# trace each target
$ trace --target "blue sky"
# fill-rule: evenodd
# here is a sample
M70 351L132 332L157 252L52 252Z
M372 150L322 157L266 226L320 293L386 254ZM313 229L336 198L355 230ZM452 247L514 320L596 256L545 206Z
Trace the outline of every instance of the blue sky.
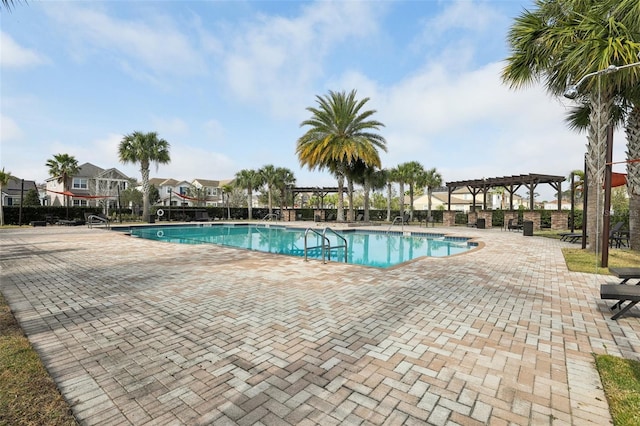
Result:
M501 83L500 74L508 53L505 36L513 20L531 1L444 0L440 1L139 1L31 1L17 4L10 13L3 9L0 45L1 135L0 167L18 177L42 182L49 177L44 163L58 153L73 154L80 164L88 162L104 168L116 167L129 176L140 179L138 167L118 162L117 147L123 136L134 131L155 131L171 144L171 163L151 170L151 177L185 179L227 179L243 168L257 169L268 163L293 170L299 186L336 185L329 173L301 169L295 152L296 140L306 131L299 124L310 116L305 108L316 105L316 95L356 89L359 98L370 97L367 107L377 111L373 117L386 125L380 132L387 140L388 152L382 154L383 167L392 167L407 161L419 161L427 168L436 167L446 181L536 173L567 176L573 168L581 170L587 135L572 133L563 122L570 101L550 98L539 85L516 91ZM626 142L618 133L614 143L614 161L623 161ZM538 187L542 198L552 199L551 188Z

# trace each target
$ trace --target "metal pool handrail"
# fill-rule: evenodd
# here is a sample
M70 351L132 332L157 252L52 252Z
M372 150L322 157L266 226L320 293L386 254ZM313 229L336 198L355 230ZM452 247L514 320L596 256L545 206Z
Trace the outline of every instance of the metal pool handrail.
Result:
M400 220L401 224L401 231L403 231L404 227L404 220L403 216L396 216L393 220L388 229L387 230L387 234L388 234L392 226L395 225L396 221L399 220Z
M308 249L321 248L322 258L323 263L326 263L325 258L325 251L326 247L330 247L330 242L326 235L322 234L311 228L307 228L305 231L304 248L304 260L307 261L307 253ZM307 242L307 238L310 231L322 238L323 244L319 246L308 247ZM324 244L325 240L327 244Z
M329 231L335 235L335 236L343 241L343 245L334 247L335 248L345 247L344 248L344 260L346 264L347 262L347 242L345 238L339 234L329 227L325 227L322 234L324 238L328 239L326 236L327 231ZM329 250L328 255L330 261L331 250L330 244L330 242L329 245Z

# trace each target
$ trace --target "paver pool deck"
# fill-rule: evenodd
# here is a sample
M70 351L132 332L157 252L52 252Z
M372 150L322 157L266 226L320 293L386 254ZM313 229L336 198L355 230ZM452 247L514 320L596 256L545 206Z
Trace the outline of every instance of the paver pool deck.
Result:
M560 250L572 244L495 229L436 228L437 232L475 237L485 245L479 250L447 258L424 258L390 270L315 261L208 245L180 245L133 238L118 232L82 227L51 226L0 230L1 290L19 322L82 425L312 425L432 424L437 425L555 425L610 424L611 419L592 353L605 353L640 360L640 309L634 307L627 316L612 322L608 301L599 300L599 285L618 281L613 276L568 272Z

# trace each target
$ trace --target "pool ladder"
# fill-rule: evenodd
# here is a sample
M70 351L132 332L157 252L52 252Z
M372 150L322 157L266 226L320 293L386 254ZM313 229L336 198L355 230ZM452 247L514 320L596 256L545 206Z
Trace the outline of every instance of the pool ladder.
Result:
M344 262L347 263L347 242L345 238L329 227L325 227L322 233L312 228L308 228L305 230L304 251L304 260L307 261L308 250L321 248L322 259L323 263L326 263L326 259L331 260L331 251L340 248L344 248ZM308 235L310 232L315 234L321 238L322 244L318 246L308 247ZM327 236L327 232L333 233L338 239L342 240L343 244L332 247L329 239Z
M391 224L389 226L386 232L386 234L388 234L393 226L395 225L397 221L400 221L401 227L401 232L404 232L404 224L405 222L403 216L396 216L393 220Z

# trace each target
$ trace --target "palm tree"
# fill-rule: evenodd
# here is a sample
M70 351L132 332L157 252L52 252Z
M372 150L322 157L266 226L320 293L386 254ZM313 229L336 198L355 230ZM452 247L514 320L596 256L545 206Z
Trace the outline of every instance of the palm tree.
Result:
M1 3L2 6L10 12L11 12L12 8L15 7L16 3L18 3L21 1L19 0L2 0ZM24 3L28 3L26 2L28 1L24 0Z
M124 136L119 145L119 159L123 164L132 163L139 163L142 178L143 200L143 219L148 221L150 208L149 195L149 168L151 163L155 163L157 172L159 164L167 164L171 162L169 151L170 145L166 140L159 138L156 132L151 132L145 133L137 131Z
M351 180L346 176L349 166L359 160L372 167L381 167L381 163L378 148L386 152L386 140L374 131L385 126L380 122L369 118L377 111L373 110L361 111L370 98L356 101L356 91L352 89L351 93L329 91L329 95L316 97L319 108L310 107L306 108L313 116L302 122L301 127L306 126L310 127L304 135L298 139L296 151L301 165L306 166L310 169L327 169L337 178L339 191L337 221L344 221L343 203L343 194L344 178Z
M503 80L513 87L518 88L535 81L544 81L547 89L553 96L559 96L564 92L566 83L589 73L596 73L612 65L620 65L634 62L638 49L638 43L634 41L634 32L640 24L640 17L637 0L579 0L560 2L536 0L534 9L524 11L515 21L509 32L508 39L512 52L503 71ZM590 125L587 140L587 162L588 180L596 184L589 186L588 233L596 236L590 246L591 251L600 246L598 239L599 217L595 208L600 204L602 195L598 188L602 186L605 166L606 150L606 133L611 117L611 111L616 95L626 88L639 85L640 73L636 68L610 75L584 80L580 89L592 108L589 120Z
M640 218L637 212L640 212L640 94L634 103L627 119L626 133L627 141L627 182L629 198L629 229L630 233L629 237L630 248L634 250L640 250Z
M222 186L222 193L224 198L226 196L227 215L227 219L230 219L230 196L233 191L233 187L234 186L229 183Z
M408 163L402 163L397 166L394 176L396 181L399 185L399 195L400 215L403 215L405 211L404 205L405 197L405 184L409 183L412 172L411 167ZM412 205L410 208L412 209Z
M640 207L640 166L637 161L640 157L640 112L640 88L636 86L626 90L624 94L617 96L616 101L611 110L610 124L615 127L626 126L627 144L627 185L630 207L630 212L639 210L633 210L634 206ZM587 98L582 100L581 104L570 109L565 120L571 129L579 132L589 130L592 107ZM629 220L630 240L630 249L640 249L640 219L631 213ZM576 169L573 174L582 178L575 186L583 189L584 183L584 172ZM579 196L583 196L581 189Z
M418 161L411 161L399 165L399 169L401 169L404 177L404 183L409 184L410 210L410 220L413 221L414 211L414 192L415 188L424 186L425 173L424 168Z
M432 198L433 190L441 186L443 181L441 174L437 170L436 168L432 168L424 171L424 184L427 190L427 217L430 218L431 214Z
M278 176L276 168L272 165L266 165L258 170L261 176L263 184L267 186L268 200L268 208L269 214L273 214L272 201L272 197L273 191L277 185Z
M276 185L280 191L280 209L282 215L285 207L285 202L287 194L288 189L295 185L296 179L294 173L290 169L283 167L278 167L276 170L277 177L276 181Z
M13 177L10 172L5 172L5 171L4 167L0 172L0 226L4 225L3 199L2 193L2 189L8 185L8 183Z
M79 172L80 169L77 161L74 156L71 156L67 154L57 154L51 159L47 160L46 165L49 169L48 172L50 176L56 178L57 182L62 184L64 193L66 193L70 185L70 179ZM67 208L67 220L68 216L69 199L68 195L64 194L65 205Z
M366 223L370 221L370 192L373 190L381 189L385 187L387 182L387 172L384 170L380 170L373 167L369 167L359 160L357 167L357 172L354 178L357 182L363 186L363 193L364 215L363 219Z
M243 169L236 173L235 178L235 185L240 188L246 189L247 193L248 205L248 219L252 220L253 191L258 189L264 184L262 176L258 171L250 169Z
M390 169L386 169L386 175L387 197L387 221L391 221L391 214L392 198L393 194L392 187L394 182L398 182L398 168L392 168ZM402 213L402 204L400 208L401 208L400 212Z

